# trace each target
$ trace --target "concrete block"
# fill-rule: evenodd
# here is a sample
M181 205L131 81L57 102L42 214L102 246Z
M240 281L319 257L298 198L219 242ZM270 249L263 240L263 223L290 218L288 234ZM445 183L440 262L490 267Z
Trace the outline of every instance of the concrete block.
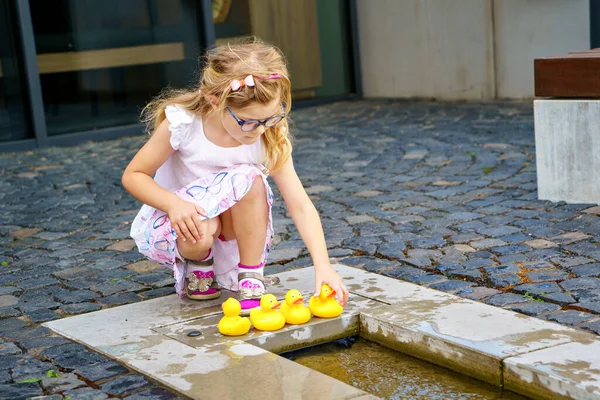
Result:
M596 204L600 203L600 181L598 173L600 169L600 101L596 100L534 100L534 109L535 135L538 186L538 196L540 200L561 201L572 203L585 203Z
M567 399L596 400L600 399L600 340L590 340L585 342L570 343L505 359L504 382L505 388L535 398L552 400Z

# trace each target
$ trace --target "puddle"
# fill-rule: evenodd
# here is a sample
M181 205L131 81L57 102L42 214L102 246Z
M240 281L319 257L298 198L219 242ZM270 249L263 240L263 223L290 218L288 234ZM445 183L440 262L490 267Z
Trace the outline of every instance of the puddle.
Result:
M291 352L280 354L282 356L374 395L386 399L429 399L493 399L522 400L526 398L467 377L389 349L361 338L354 339L329 343ZM351 341L355 343L348 347Z

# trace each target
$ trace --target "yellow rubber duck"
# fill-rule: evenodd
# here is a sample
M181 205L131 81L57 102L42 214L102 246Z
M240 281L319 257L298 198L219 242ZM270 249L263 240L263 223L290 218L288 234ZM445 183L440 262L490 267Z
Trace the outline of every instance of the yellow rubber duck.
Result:
M309 321L311 317L310 311L307 307L303 306L303 297L298 290L292 289L286 294L285 301L281 306L281 313L285 316L286 323L296 325L303 324Z
M309 302L309 308L313 315L323 318L333 318L338 316L343 312L343 308L335 298L336 292L332 288L323 283L320 293L318 297L312 296Z
M240 317L241 307L239 301L233 298L230 298L221 305L224 313L224 317L222 317L218 324L218 329L221 334L228 336L238 336L245 335L250 330L250 320L246 317Z
M280 307L280 303L273 294L265 294L260 301L260 308L255 308L250 311L250 320L255 328L262 331L273 331L281 329L285 324L285 318L278 309Z

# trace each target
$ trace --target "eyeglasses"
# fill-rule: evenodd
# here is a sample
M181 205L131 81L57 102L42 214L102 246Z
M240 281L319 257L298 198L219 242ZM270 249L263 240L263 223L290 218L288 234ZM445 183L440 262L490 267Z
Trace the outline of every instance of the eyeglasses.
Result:
M264 120L242 120L237 117L232 111L229 107L226 108L231 115L239 125L242 131L249 132L254 130L263 125L267 128L273 127L280 122L287 116L282 105L282 114L280 115L274 116Z

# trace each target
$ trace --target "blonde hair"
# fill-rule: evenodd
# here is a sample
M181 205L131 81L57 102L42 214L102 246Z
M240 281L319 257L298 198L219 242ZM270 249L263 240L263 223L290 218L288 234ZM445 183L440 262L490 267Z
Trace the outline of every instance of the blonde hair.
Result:
M284 57L280 50L273 46L253 38L242 42L215 47L207 52L201 74L199 88L187 89L166 89L143 109L141 118L148 132L154 131L165 119L165 107L170 104L176 104L197 115L207 116L214 112L225 112L226 107L243 108L254 103L266 105L278 98L283 104L287 116L291 108L291 85ZM266 149L265 166L270 174L277 172L290 157L292 148L288 117L275 126L266 129L262 139ZM255 86L244 86L235 92L231 88L231 81L243 79L249 75L253 75ZM280 78L263 79L277 73ZM216 99L216 106L211 103L211 98Z

